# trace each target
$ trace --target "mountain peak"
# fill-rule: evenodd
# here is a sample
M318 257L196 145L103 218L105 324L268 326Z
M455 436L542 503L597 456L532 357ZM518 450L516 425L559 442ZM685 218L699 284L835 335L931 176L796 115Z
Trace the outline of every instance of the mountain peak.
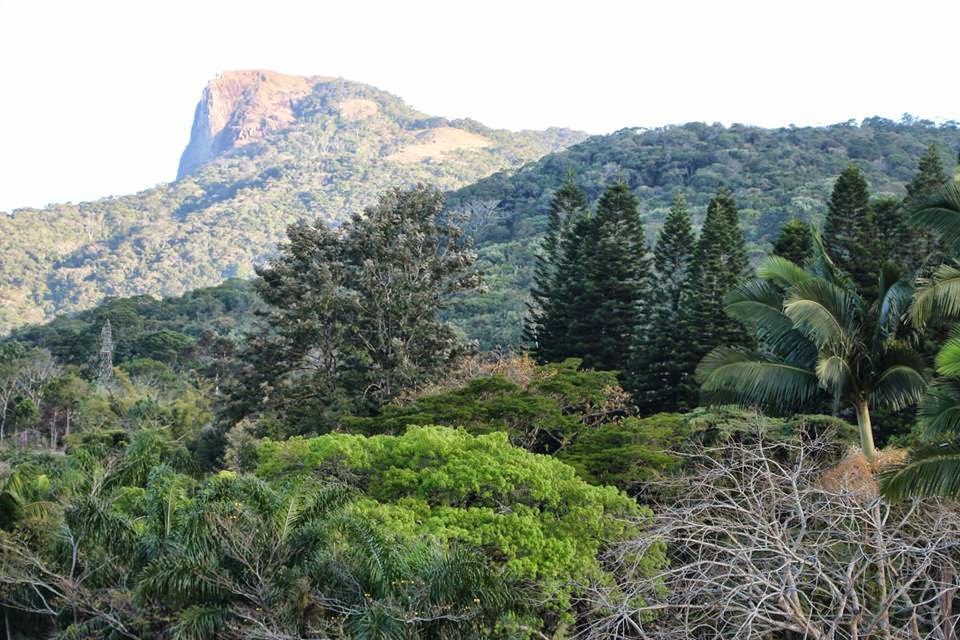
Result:
M178 179L188 174L201 165L224 152L262 137L269 132L285 128L295 119L294 109L296 102L310 93L317 83L334 80L323 76L294 76L267 70L237 70L221 73L208 83L196 108L190 140L182 155L177 175Z

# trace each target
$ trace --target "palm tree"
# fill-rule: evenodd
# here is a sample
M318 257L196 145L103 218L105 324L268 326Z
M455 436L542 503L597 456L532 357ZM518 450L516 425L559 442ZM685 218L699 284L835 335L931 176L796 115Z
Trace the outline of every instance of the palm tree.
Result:
M847 405L856 412L862 451L870 461L876 457L870 408L885 407L896 411L918 401L927 387L922 356L903 338L905 314L913 294L912 288L891 265L884 268L879 279L879 299L870 303L859 294L847 276L835 267L824 249L820 235L814 231L814 258L806 269L782 257L770 256L758 266L757 277L734 288L726 299L726 312L752 330L759 346L754 351L723 346L707 354L697 370L705 394L746 404L803 407L825 390L833 397L835 410Z
M948 341L944 344L936 359L937 372L941 377L932 387L920 406L921 422L924 428L924 444L912 451L907 462L888 471L881 479L881 489L886 498L897 499L912 496L928 497L933 496L960 497L960 329L955 329ZM931 318L944 321L960 319L960 262L955 260L938 267L929 278L922 280L911 307L911 316L915 325L922 328ZM914 222L938 233L944 243L954 255L960 254L960 185L953 182L911 213Z
M952 182L942 188L933 196L908 213L915 224L924 227L938 234L945 247L954 255L960 255L960 183Z
M483 637L505 612L521 610L517 593L481 552L426 539L415 543L390 534L350 509L356 491L346 486L305 479L277 486L254 477L223 474L210 479L186 515L176 519L171 543L142 571L137 592L149 602L172 609L174 637L183 640L262 637L342 637L375 639Z
M884 495L891 499L901 499L908 496L943 496L960 497L960 328L957 328L936 357L937 372L943 377L934 384L920 405L920 416L926 444L912 451L909 460L885 473L881 480L881 488Z

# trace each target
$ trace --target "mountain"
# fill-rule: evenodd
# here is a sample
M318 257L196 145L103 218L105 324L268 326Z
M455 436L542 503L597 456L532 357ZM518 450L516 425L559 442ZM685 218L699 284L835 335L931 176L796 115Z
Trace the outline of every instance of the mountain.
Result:
M593 202L610 182L623 179L640 200L648 243L653 243L676 192L683 193L696 223L701 222L710 197L722 186L731 190L740 208L740 220L755 256L767 248L783 223L793 217L818 223L826 213L826 203L836 177L849 162L863 168L873 195L903 196L905 184L916 174L919 157L931 143L940 151L945 167L953 167L960 144L960 127L953 122L940 125L906 116L899 123L879 117L822 127L761 128L749 126L694 123L655 129L625 129L609 135L596 136L517 169L503 171L448 194L448 206L473 212L475 232L488 291L465 301L449 318L466 334L479 340L482 347L519 343L536 247L546 225L546 215L552 194L570 171Z
M500 170L518 166L584 139L586 134L560 129L514 132L492 129L472 120L450 120L421 113L390 94L370 86L335 78L290 76L268 71L237 71L222 74L208 84L196 109L190 141L182 156L176 181L132 195L38 209L18 209L0 219L0 333L25 324L40 322L57 314L89 308L108 296L175 295L230 278L252 276L253 265L273 253L288 224L306 216L334 225L371 203L388 187L426 182L447 190L461 187Z

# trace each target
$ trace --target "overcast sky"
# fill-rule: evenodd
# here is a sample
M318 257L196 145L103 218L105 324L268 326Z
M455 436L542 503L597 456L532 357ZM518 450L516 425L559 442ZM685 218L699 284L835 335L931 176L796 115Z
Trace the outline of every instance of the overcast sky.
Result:
M338 76L369 83L399 95L414 107L435 115L476 118L488 125L513 129L565 126L602 134L628 126L655 126L692 120L748 123L769 126L831 123L875 114L898 119L903 112L934 119L960 119L960 91L957 87L959 3L955 0L895 2L810 1L798 2L664 1L484 2L324 1L87 1L0 0L0 210L125 194L172 179L189 134L194 107L207 80L224 69L265 68L288 73Z

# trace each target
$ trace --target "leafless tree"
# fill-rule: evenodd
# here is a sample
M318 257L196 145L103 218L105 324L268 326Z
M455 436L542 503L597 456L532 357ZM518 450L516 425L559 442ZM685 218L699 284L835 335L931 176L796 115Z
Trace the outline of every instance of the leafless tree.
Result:
M671 638L732 638L856 640L871 638L957 640L960 555L960 511L954 503L914 502L892 505L878 498L869 463L854 453L838 465L827 464L826 441L771 442L758 435L755 440L731 442L717 449L701 450L689 458L685 473L663 488L670 501L658 508L643 537L612 548L608 560L618 576L615 584L593 584L580 605L591 609L593 622L579 634L587 639ZM654 545L666 545L671 563L655 575L644 572L638 560Z
M504 213L499 207L501 201L493 199L479 199L465 202L450 213L463 219L463 227L467 237L475 239L482 237L485 231L497 223L504 217Z

